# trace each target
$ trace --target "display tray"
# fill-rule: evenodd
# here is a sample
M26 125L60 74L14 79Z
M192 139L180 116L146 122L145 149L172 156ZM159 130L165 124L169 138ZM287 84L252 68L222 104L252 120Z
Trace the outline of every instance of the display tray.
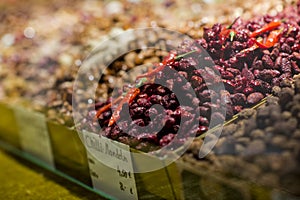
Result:
M268 27L258 29L254 24L259 22L255 18L253 22L248 21L241 22L239 26L239 14L242 18L251 18L256 15L251 10L257 10L252 8L245 9L243 7L249 7L241 4L237 6L231 6L237 8L229 12L227 9L218 9L224 13L218 14L213 12L214 16L220 16L212 21L212 17L196 14L195 19L190 22L183 19L174 20L171 15L165 15L169 17L162 17L167 19L162 25L160 23L156 24L152 17L150 17L152 27L160 27L171 28L173 25L170 24L178 24L178 21L184 21L184 29L187 28L189 30L183 31L186 35L175 33L171 31L162 32L159 28L151 28L151 31L149 29L138 29L134 35L130 30L116 29L115 30L124 32L121 37L113 36L113 30L108 34L99 27L99 34L89 30L90 27L94 27L93 22L95 22L92 16L84 16L81 26L85 24L88 29L72 34L80 39L61 34L60 31L45 33L47 35L59 34L63 39L61 44L64 48L52 52L62 57L53 56L47 63L52 65L52 58L63 71L70 71L71 80L66 76L66 80L53 77L56 82L50 89L48 83L33 91L25 89L40 83L40 80L44 80L44 76L34 76L36 74L24 69L17 64L16 69L11 67L11 59L7 59L15 49L7 48L8 52L4 51L4 63L12 74L24 74L25 76L18 81L16 90L26 90L20 93L12 94L7 93L13 97L14 95L31 97L38 102L40 98L47 99L52 92L59 94L53 101L47 102L47 109L50 108L52 112L47 113L47 115L26 108L20 105L0 103L0 146L26 159L51 171L58 174L108 199L297 199L298 198L290 194L300 194L300 185L296 179L300 176L299 169L290 174L287 173L276 176L274 173L268 172L268 166L265 167L266 174L270 176L264 176L264 181L271 183L275 175L279 184L279 179L287 174L288 177L282 181L285 183L284 186L292 186L290 188L274 184L260 184L260 181L255 181L261 177L257 176L257 167L254 159L264 165L266 162L273 163L269 160L262 162L265 158L267 144L265 143L266 134L254 123L254 128L259 129L250 137L251 132L248 131L249 137L241 137L245 134L238 131L239 128L232 132L238 137L232 138L237 142L246 143L245 140L249 140L247 144L240 145L239 148L255 147L250 150L253 151L256 157L252 158L249 157L246 163L242 154L237 154L234 148L233 153L228 151L233 143L227 142L227 137L219 138L219 141L223 139L223 146L218 148L228 159L222 160L226 165L218 165L218 160L222 155L212 153L214 157L212 158L209 156L200 159L192 150L186 151L182 157L169 164L170 159L158 158L129 147L129 146L89 132L79 132L74 128L66 127L74 124L71 116L83 115L85 120L89 113L85 113L89 106L82 106L78 103L78 109L76 107L77 102L85 103L95 100L95 103L105 97L94 98L93 79L97 85L109 86L96 88L99 94L109 94L110 89L124 86L125 84L118 85L119 78L128 76L130 79L134 77L129 74L129 70L119 70L119 62L108 66L116 72L109 72L108 75L111 78L100 80L101 71L113 61L110 59L117 58L127 65L125 68L134 68L148 63L156 63L160 58L166 56L163 53L170 53L168 58L161 63L165 66L173 64L166 61L175 55L170 50L182 44L187 35L198 38L210 48L205 48L214 60L231 69L231 72L222 76L227 77L223 80L229 88L234 88L239 85L243 87L239 89L259 90L259 94L251 96L248 106L236 106L235 113L252 105L261 106L264 102L256 103L268 93L272 92L265 92L278 83L279 86L279 75L285 78L292 78L292 74L299 74L299 54L296 50L299 50L299 38L296 36L299 29L298 26L299 4L297 4L297 11L292 9L278 13L280 21L272 16L286 7L285 4L296 5L294 1L275 2L276 8L272 9L273 3L261 4L264 12L270 10L268 13L270 14L261 19ZM295 117L290 121L296 126L298 132L295 131L298 140L287 140L292 137L292 130L286 137L280 137L281 131L272 143L277 143L272 147L272 153L282 150L281 158L285 156L286 160L282 159L279 167L276 164L278 159L273 160L275 164L273 167L277 169L289 168L287 171L293 167L287 166L292 163L294 168L297 168L300 153L298 144L294 144L299 141L299 122ZM83 63L79 60L91 41L93 47L96 40L92 41L105 33L106 36L112 37L112 40L108 40L92 51ZM251 66L245 62L244 65L237 66L239 62L235 61L240 55L243 61L244 59L248 60L248 57L244 55L258 50L257 47L265 50L258 54L258 57L249 57ZM73 82L74 74L72 66L72 70L68 70L69 57L74 57L76 66L81 67L78 74L81 77ZM199 28L215 21L221 24L231 23L226 29L225 26L216 25L202 36L202 29ZM25 39L33 39L35 32L39 32L39 28L28 27L24 31L34 32L29 35L24 32ZM73 19L79 14L70 10L67 12L62 12L62 19ZM240 28L251 31L250 38L246 45L244 36L239 36L240 32L238 31ZM2 38L6 46L11 46L12 37L14 41L14 33L5 34L6 37ZM161 50L150 53L149 57L139 51L152 46ZM139 27L139 25L127 25L126 19L117 19L119 26L130 28ZM59 120L66 110L69 115L61 124L48 120L52 117L52 120ZM239 84L232 84L230 74L247 78L238 80ZM254 81L254 76L267 82L252 82L250 88L244 88L245 82ZM137 171L143 171L145 166L156 166L158 170L136 173ZM35 63L36 59L24 59L17 63ZM195 50L175 56L180 59L191 53L196 53ZM211 129L194 141L213 134ZM76 117L73 118L76 126L80 126L84 119L76 120ZM277 149L282 143L290 143L286 149ZM239 119L237 114L224 125L230 124L233 121ZM134 60L124 55L133 50ZM236 72L235 68L240 68L245 65L245 72ZM182 152L182 149L177 149L173 152L169 152L172 155ZM4 73L3 77L8 77L7 80L15 79L15 75L11 77ZM214 51L221 48L224 51L220 55ZM28 14L28 18L31 22L36 17ZM273 125L274 122L265 117L272 124L269 128L277 129ZM24 81L35 79L18 88ZM108 162L101 162L95 156L101 157ZM230 40L236 48L232 48L227 44ZM279 42L275 42L281 34L284 35ZM261 40L266 40L273 44L261 43ZM53 75L52 67L49 67L49 75ZM254 86L262 85L260 89L253 89ZM96 20L102 21L102 18L94 16ZM76 56L67 56L77 51ZM62 109L57 109L57 103L62 106ZM113 166L112 168L105 164L110 162ZM112 25L116 23L116 19L111 20ZM238 166L236 161L244 162ZM132 72L136 75L143 71ZM11 86L9 83L8 92L14 85ZM255 45L248 47L255 40ZM36 67L43 67L43 62ZM299 111L299 107L295 106L297 113ZM141 82L134 86L137 89ZM277 119L284 115L276 115ZM197 84L200 91L200 81ZM256 140L250 145L250 140ZM69 53L65 54L66 51L72 49ZM58 27L64 26L64 23L60 24ZM201 9L210 12L210 9ZM61 125L62 123L69 124L65 126ZM94 33L92 37L88 32ZM116 79L113 78L110 75L115 75ZM210 38L212 35L219 37ZM248 69L253 65L253 70ZM247 22L247 25L242 25L244 22ZM224 43L224 37L228 42ZM65 14L75 15L72 17ZM58 19L60 15L56 16L55 19ZM70 41L75 44L69 45ZM178 70L185 73L188 71ZM297 156L291 157L292 153ZM200 78L198 75L193 78ZM239 28L234 28L234 24ZM126 76L121 76L125 72ZM271 81L275 77L276 81ZM82 50L81 45L85 46ZM71 86L74 84L73 91ZM144 17L143 11L141 17ZM69 20L60 20L64 22ZM229 56L227 53L233 54ZM34 71L40 73L39 70ZM43 39L40 42L45 42ZM234 98L237 101L240 99ZM247 164L252 164L248 167ZM226 134L232 136L233 134Z
M97 165L91 159L79 135L76 131L61 125L46 120L42 114L27 110L23 108L16 108L1 102L0 107L0 135L1 147L53 172L82 186L106 198L113 199L118 199L120 194L129 199L225 199L298 199L285 193L277 188L271 188L237 177L231 177L221 172L212 172L204 168L202 170L184 162L180 159L166 166L166 160L160 160L147 154L139 153L144 155L141 159L131 154L131 164L134 169L138 169L148 163L154 164L161 167L160 169L145 173L134 173L134 181L127 179L121 179L117 180L105 178L101 184L97 183L97 178L102 177L101 169L95 172L93 164ZM42 146L36 146L37 138L24 137L24 133L28 135L27 131L35 132L46 141ZM118 174L117 170L111 169L109 176L114 176ZM27 129L20 122L21 118L25 122ZM32 119L40 118L39 122L33 122ZM139 152L134 149L130 149L131 152ZM126 188L126 185L130 185L130 189ZM42 126L44 120L46 127ZM43 153L39 154L42 148ZM120 183L125 187L121 188ZM133 194L135 190L138 194ZM47 140L50 144L47 146Z

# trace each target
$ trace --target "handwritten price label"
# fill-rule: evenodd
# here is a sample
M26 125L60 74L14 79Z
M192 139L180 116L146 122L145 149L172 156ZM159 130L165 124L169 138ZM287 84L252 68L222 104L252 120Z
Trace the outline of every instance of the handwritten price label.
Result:
M43 114L31 111L17 106L14 110L15 116L17 123L19 131L20 141L21 146L24 151L39 159L49 165L53 167L55 166L53 156L50 139L47 126L45 117Z
M96 134L83 131L84 142L87 149L87 155L89 164L90 174L94 188L102 191L118 199L138 199L135 179L133 169L129 146L116 142L104 137L100 137L100 136Z

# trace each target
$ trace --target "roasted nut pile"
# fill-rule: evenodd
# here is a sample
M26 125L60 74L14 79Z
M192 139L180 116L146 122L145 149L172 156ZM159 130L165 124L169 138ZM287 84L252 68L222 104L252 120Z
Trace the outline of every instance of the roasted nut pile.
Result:
M200 139L195 140L188 151L182 158L184 161L200 168L206 168L213 171L219 171L225 174L229 174L252 181L259 184L279 188L298 195L300 194L299 186L300 142L300 118L299 114L300 84L300 80L297 76L293 85L289 82L282 82L281 88L277 87L273 88L276 93L272 96L268 97L266 105L256 110L252 109L246 109L241 112L239 121L224 127L220 138L210 154L204 160L198 158L200 148L204 142ZM212 139L214 134L206 136Z

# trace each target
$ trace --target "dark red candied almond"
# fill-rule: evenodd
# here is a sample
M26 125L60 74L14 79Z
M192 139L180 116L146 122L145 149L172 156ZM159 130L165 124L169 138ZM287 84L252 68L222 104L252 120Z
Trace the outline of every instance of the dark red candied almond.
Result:
M254 89L251 87L246 87L243 91L244 94L247 95L248 95L254 92Z
M196 136L198 136L204 133L209 129L207 128L209 127L205 126L200 125L197 129Z
M261 70L265 67L263 67L263 63L262 60L255 60L252 65L253 68L256 69ZM277 64L276 67L279 68L279 65L281 64ZM276 58L276 60L277 62L275 63L279 63L280 62L278 59L278 62Z
M260 102L264 97L264 95L262 93L258 92L253 92L255 93L250 93L252 94L248 95L247 99L247 103L250 105L254 105Z
M274 64L274 63L270 56L265 54L262 58L262 61L265 68L273 68Z
M214 68L215 70L219 71L219 73L225 72L225 68L219 65L215 65Z
M295 61L291 61L292 67L294 74L299 74L300 72L299 64L298 66L297 64Z
M208 126L209 125L209 121L206 117L200 116L199 119L199 124L204 126Z
M273 61L277 60L276 59L279 55L279 49L277 48L273 48L273 50L271 52L270 56ZM274 63L273 62L273 66L270 67L274 67Z
M285 58L285 57L281 59L281 69L283 73L287 73L291 74L292 72L292 68L291 63L288 58Z
M175 135L176 134L170 133L162 137L159 141L160 146L162 146L162 147L167 145L174 139Z
M242 74L241 73L241 71L237 69L233 68L226 68L226 72L227 71L231 73L235 76Z
M209 107L201 106L199 108L200 113L199 114L204 117L209 118L210 117L211 109Z
M293 45L291 49L293 50L291 51L299 51L300 49L300 44L298 43L297 43Z
M248 84L250 80L246 80L248 79L244 77L237 76L235 80L236 81L236 85L234 91L235 93L240 92L242 92Z
M156 144L158 143L158 139L157 134L147 133L143 133L138 135L137 136L136 138L140 141L148 141L153 143Z
M227 104L231 105L232 103L230 96L231 94L226 90L221 90L220 93L221 103L226 104Z
M239 106L233 106L233 110L234 114L236 114L242 111L243 107L244 106L237 105Z
M232 101L234 105L245 105L245 104L247 100L247 98L245 94L241 93L236 93L234 94L233 94L229 97L231 97L231 101Z
M286 43L283 43L280 48L281 52L284 52L288 54L291 54L292 51L290 46Z
M233 92L236 86L236 85L233 81L229 80L222 79L224 80L221 81L223 81L225 89L231 93Z
M299 61L300 61L300 53L297 52L293 52L292 57L291 56L292 60Z
M256 92L257 91L264 93L264 94L269 92L271 89L271 85L268 83L264 81L257 79L256 80L252 80L249 82L249 86L253 88Z
M203 82L203 80L200 76L194 75L190 78L192 79L190 80L193 86L196 87L200 86Z
M221 72L221 77L224 79L233 79L234 77L234 75L230 72L226 70L226 71Z
M242 71L242 76L246 78L248 81L256 79L255 78L255 77L253 73L248 69L244 68Z
M260 79L268 82L272 80L273 78L278 77L281 73L277 70L267 69L263 69L265 70L259 71L258 78L260 78Z
M204 83L202 84L198 87L194 89L195 93L198 94L199 94L203 91L208 88L206 84Z

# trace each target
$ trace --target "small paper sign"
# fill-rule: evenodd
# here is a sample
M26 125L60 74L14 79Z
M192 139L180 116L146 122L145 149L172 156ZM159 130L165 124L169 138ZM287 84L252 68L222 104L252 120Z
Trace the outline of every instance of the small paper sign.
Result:
M46 122L46 118L43 114L27 110L27 109L19 107L13 109L14 111L17 124L18 125L20 142L21 146L24 151L46 163L54 168L55 166L53 156L50 139Z
M90 172L90 174L94 188L104 192L118 199L138 199L135 178L133 171L133 167L131 158L130 149L128 145L122 144L100 136L96 134L83 131L84 142L87 149L87 154Z

